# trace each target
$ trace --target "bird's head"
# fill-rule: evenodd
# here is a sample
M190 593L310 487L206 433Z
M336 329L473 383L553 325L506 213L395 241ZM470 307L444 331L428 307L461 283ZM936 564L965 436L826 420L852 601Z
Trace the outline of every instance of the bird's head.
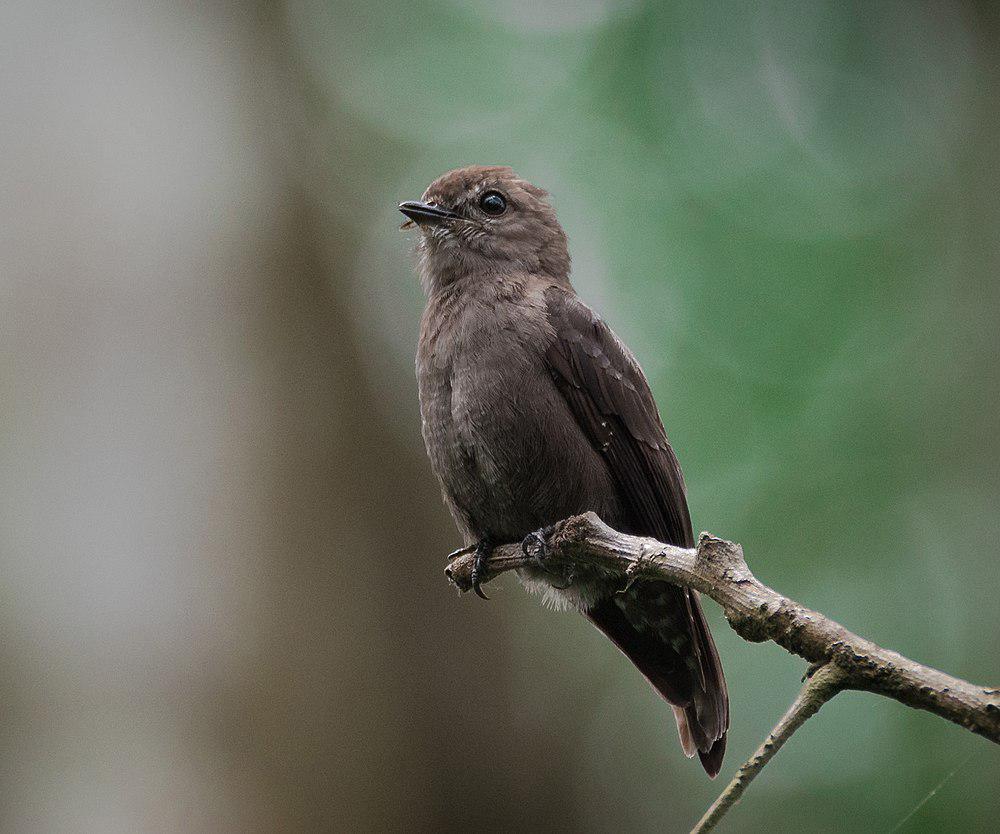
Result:
M560 281L568 280L570 262L566 237L548 200L547 192L518 177L508 166L471 166L448 172L431 183L420 200L400 203L399 210L409 218L402 228L417 227L421 233L418 244L423 282L428 292L471 274L495 275L499 273L524 272L546 275Z

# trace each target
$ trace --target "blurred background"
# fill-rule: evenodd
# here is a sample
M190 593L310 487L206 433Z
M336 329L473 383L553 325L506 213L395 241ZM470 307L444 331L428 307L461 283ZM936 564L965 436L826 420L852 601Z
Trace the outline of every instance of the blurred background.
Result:
M571 241L577 289L631 345L646 369L687 476L695 526L741 542L757 575L783 592L914 658L983 684L1000 684L997 542L1000 537L1000 237L998 8L991 3L843 2L729 4L542 0L124 4L11 0L0 10L0 275L3 479L0 483L0 827L4 831L686 831L791 702L805 666L775 646L743 644L707 603L730 683L733 717L728 760L716 784L681 755L670 713L622 657L578 616L545 611L508 576L492 585L490 603L456 595L442 576L445 554L459 543L423 453L412 364L422 299L395 203L418 195L442 171L473 162L506 164L550 190ZM724 825L727 831L987 831L997 827L1000 756L993 745L939 719L872 696L845 693L792 740Z

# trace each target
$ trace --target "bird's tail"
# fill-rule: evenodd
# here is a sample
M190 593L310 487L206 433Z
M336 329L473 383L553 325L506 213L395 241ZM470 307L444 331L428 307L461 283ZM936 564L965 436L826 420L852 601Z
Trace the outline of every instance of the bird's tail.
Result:
M682 746L686 755L692 757L697 753L707 774L714 779L721 768L729 723L728 695L720 660L703 614L697 592L663 582L637 583L627 591L601 601L586 612L586 616L630 659L660 695L672 705Z

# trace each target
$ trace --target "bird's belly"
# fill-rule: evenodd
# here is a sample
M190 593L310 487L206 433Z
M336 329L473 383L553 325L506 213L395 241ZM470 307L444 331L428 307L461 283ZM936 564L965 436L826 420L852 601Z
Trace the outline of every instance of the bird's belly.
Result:
M579 511L593 510L608 518L616 501L613 483L604 461L579 429L564 400L543 369L521 367L484 378L458 372L453 376L450 419L456 457L444 489L469 520L474 535L501 541L516 540L533 531Z

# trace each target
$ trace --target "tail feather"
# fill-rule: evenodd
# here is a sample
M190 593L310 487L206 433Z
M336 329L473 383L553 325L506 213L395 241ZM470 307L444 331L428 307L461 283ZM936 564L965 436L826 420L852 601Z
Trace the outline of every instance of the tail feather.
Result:
M707 774L714 778L721 768L729 722L728 694L720 660L702 611L698 594L661 581L636 585L626 593L602 600L586 612L586 616L630 659L658 693L672 705L682 747L687 756L693 757L696 751Z
M725 732L719 739L714 742L712 746L707 752L699 751L699 758L704 769L710 778L714 779L720 772L725 752L727 738Z
M682 707L672 706L672 710L676 721L679 738L684 753L688 758L692 758L696 755L698 751L692 736L689 722L687 716L686 710Z

